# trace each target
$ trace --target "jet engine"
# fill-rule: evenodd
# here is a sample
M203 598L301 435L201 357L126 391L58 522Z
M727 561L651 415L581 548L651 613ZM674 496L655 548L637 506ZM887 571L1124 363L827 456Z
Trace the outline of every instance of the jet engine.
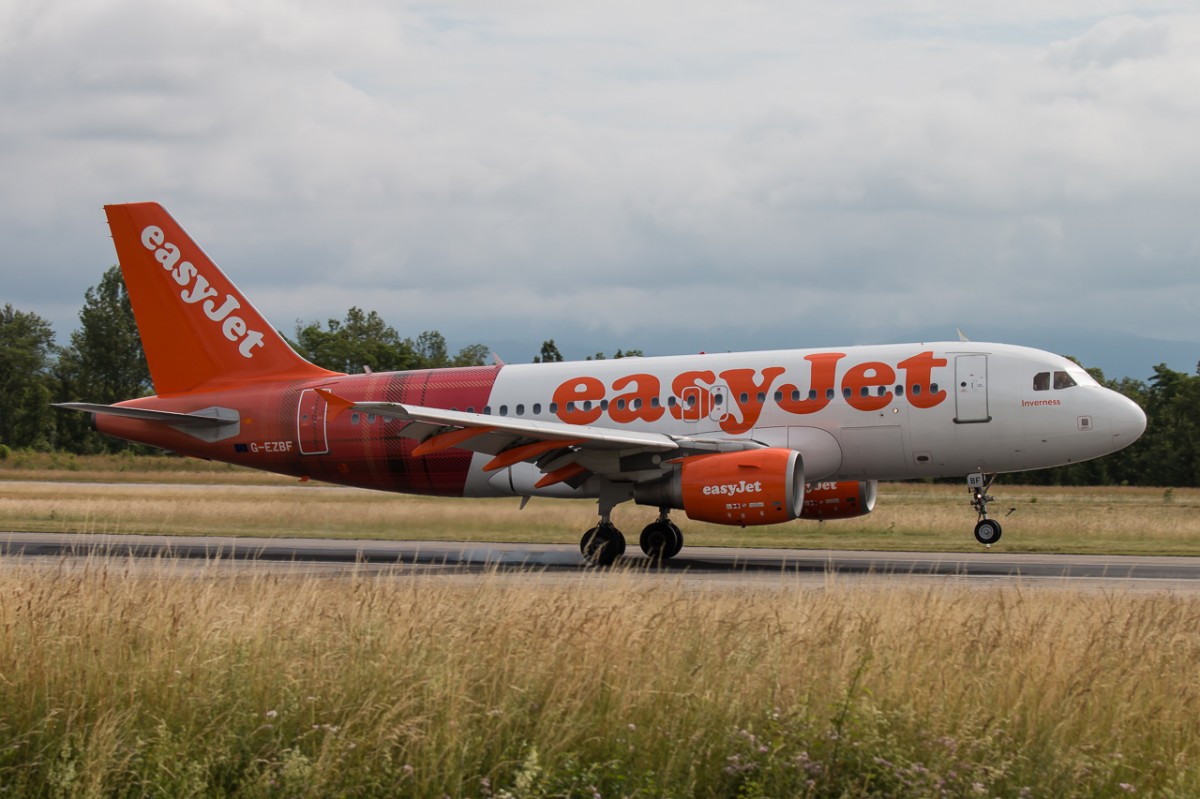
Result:
M861 481L816 482L805 485L802 511L799 518L818 520L850 518L866 515L873 510L877 494L877 481Z
M804 490L803 463L798 451L782 448L766 448L747 451L694 456L682 459L665 478L635 487L634 499L637 503L683 510L690 519L730 525L761 525L789 521L800 516L803 508Z

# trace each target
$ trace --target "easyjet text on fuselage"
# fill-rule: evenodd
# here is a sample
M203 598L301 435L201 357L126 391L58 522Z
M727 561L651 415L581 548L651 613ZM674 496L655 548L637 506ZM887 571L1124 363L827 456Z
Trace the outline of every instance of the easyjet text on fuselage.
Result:
M841 352L816 353L805 356L808 381L796 381L783 366L772 365L761 369L737 368L717 372L703 369L682 371L669 381L675 402L659 403L663 381L655 374L637 373L617 377L609 385L594 376L581 376L562 382L553 393L558 419L571 424L594 424L605 414L613 423L656 422L669 412L677 421L708 417L713 407L715 387L727 386L730 404L735 404L739 414L727 413L718 421L721 428L732 435L745 432L756 426L766 402L771 401L788 413L805 416L825 409L838 396L855 411L876 412L893 403L898 385L906 392L908 405L920 409L933 408L946 400L947 392L938 388L932 370L947 366L948 361L926 350L893 365L880 361L866 361L850 366L839 375L839 364L847 355ZM808 385L802 392L800 382Z

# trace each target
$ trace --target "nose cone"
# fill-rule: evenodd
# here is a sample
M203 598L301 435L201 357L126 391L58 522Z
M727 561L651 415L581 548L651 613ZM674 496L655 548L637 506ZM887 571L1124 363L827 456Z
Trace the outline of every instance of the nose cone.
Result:
M1110 400L1111 406L1110 410L1113 435L1113 451L1119 450L1131 444L1139 438L1145 430L1147 421L1145 413L1134 401L1113 391Z

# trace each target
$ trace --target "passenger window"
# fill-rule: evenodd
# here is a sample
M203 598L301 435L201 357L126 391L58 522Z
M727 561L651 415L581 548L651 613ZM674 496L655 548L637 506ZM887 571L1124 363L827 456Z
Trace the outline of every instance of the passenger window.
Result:
M895 393L897 397L902 397L904 394L904 385L897 385L895 388Z
M525 408L524 404L518 404L515 409L517 416L523 416L525 412Z
M818 392L814 389L810 389L808 396L808 400L815 401L818 397Z
M1049 390L1050 384L1050 372L1042 372L1036 374L1033 379L1033 391L1044 391Z
M782 390L777 390L774 394L774 400L777 402L782 402L784 395Z
M540 403L534 403L532 407L532 413L535 415L540 415L542 411Z
M766 396L764 392L759 392L756 398L758 404L765 404Z
M921 388L919 384L913 384L911 388L911 392L910 392L912 396L919 396L921 393Z
M606 398L600 401L600 408L603 412L608 410L609 402Z
M661 405L660 398L656 396L651 398L651 408L659 408Z
M558 414L558 405L556 402L552 402L549 406L549 412L552 414Z
M360 417L358 413L352 413L351 418L351 424L358 425L360 421Z
M499 416L507 416L508 410L508 405L501 405L499 409Z
M860 395L865 398L865 397L869 397L870 393L869 387L863 386L860 390Z
M740 402L744 405L749 402L749 397L747 393L743 392L740 395Z
M482 413L486 415L491 415L491 407L489 406L484 406Z
M939 390L939 387L937 383L931 383L930 388L930 394L937 394Z
M849 387L845 387L843 390L843 394L846 399L849 399L852 395L852 389Z
M835 390L829 387L826 391L826 400L832 400L835 395Z
M1076 386L1077 384L1073 377L1065 371L1056 371L1054 374L1054 390L1064 389Z
M586 412L592 410L592 400L586 400L583 404L583 410Z

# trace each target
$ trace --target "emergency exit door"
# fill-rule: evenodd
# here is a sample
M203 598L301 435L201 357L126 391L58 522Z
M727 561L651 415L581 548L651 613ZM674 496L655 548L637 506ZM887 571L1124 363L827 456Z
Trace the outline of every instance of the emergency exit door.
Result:
M988 405L987 382L987 354L961 355L955 357L955 371L956 423L985 423L991 420Z
M297 410L297 436L300 454L313 455L329 453L326 425L327 415L327 401L312 389L305 389L301 394Z

